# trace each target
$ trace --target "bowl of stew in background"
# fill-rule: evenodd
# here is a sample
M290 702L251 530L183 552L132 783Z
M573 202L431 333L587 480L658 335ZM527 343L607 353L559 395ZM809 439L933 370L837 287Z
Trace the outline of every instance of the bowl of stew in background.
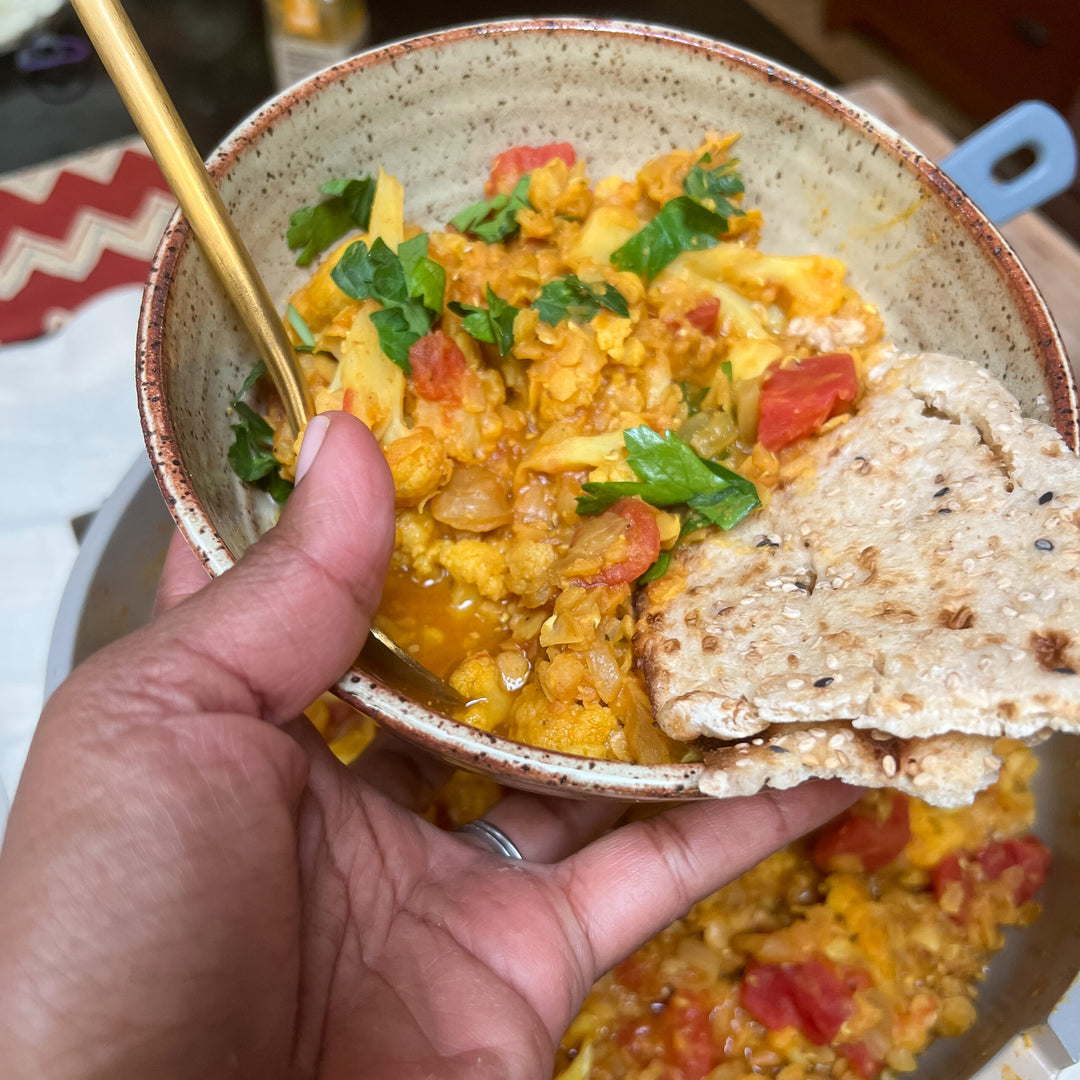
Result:
M902 349L956 353L985 364L1018 397L1026 413L1056 425L1073 447L1078 435L1075 387L1060 339L1040 296L1000 234L944 173L888 129L831 92L759 56L674 30L594 20L544 18L450 29L362 54L280 94L240 127L215 153L209 167L272 295L282 305L310 277L314 266L298 267L284 239L291 213L313 202L325 181L385 169L405 185L405 219L435 230L477 198L494 156L511 146L569 142L586 161L589 177L633 176L645 161L678 147L696 147L708 131L741 132L736 151L746 186L746 206L763 214L762 251L835 256L846 264L851 285L881 312L887 339ZM138 394L148 449L159 484L183 533L214 575L226 570L276 518L277 506L266 494L241 483L226 462L234 418L229 411L255 360L253 348L179 214L162 239L147 286L138 338ZM514 786L654 801L696 797L700 762L654 764L586 757L527 745L466 724L417 703L358 666L335 687L343 698L402 736L460 765L487 772Z

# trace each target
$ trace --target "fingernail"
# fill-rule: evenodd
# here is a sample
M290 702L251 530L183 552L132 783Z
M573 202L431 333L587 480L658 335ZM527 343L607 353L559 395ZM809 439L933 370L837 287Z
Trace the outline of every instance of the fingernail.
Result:
M318 415L308 422L306 427L297 461L295 479L296 484L300 483L311 467L328 431L330 421L327 415Z

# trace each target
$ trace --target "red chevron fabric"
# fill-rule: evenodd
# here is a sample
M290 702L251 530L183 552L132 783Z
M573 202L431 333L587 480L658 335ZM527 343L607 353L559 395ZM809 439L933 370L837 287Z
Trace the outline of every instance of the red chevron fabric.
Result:
M113 286L142 282L165 225L176 206L162 176L140 139L128 139L65 159L0 177L0 343L25 340L56 329L83 303Z

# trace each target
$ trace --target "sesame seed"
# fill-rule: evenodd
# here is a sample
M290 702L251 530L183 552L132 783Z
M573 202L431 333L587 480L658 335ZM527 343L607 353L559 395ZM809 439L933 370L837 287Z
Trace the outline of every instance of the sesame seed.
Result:
M740 767L745 766L751 764L751 759L745 757L737 759L734 763L736 767Z
M944 515L951 514L952 510L946 507L938 509L938 515Z
M846 740L844 732L835 732L829 739L827 745L833 749L837 749L843 745Z
M1029 602L1035 599L1034 594L1027 592L1020 592L1017 597L1018 601L1023 602Z
M790 752L786 747L779 745L770 745L767 749L771 752L779 754L784 753L788 753Z
M775 542L767 537L765 537L759 541L755 546L759 548L768 547L779 547L778 543Z
M932 777L927 773L923 772L916 775L912 778L912 784L917 787L923 787L928 786L932 781Z
M1047 491L1040 496L1038 500L1039 504L1043 505L1049 502L1053 497L1053 492Z
M837 768L840 763L839 757L835 754L830 754L825 757L824 763L826 768L833 769Z
M839 666L839 662L836 656L830 653L826 655L825 662L826 667L831 670L837 670Z
M849 760L847 756L843 751L837 750L836 752L836 756L839 760L840 766L849 766Z
M886 755L881 761L882 769L886 777L891 777L895 775L897 770L897 764L895 758L891 755Z
M804 680L800 678L793 678L788 680L786 684L788 689L796 690L802 688L804 684Z
M810 736L801 740L798 744L797 748L800 753L805 754L814 748L816 744L816 740Z
M1051 541L1045 538L1036 539L1034 546L1038 549L1044 551L1052 551L1054 546Z
M1075 669L1068 667L1060 667L1054 669L1055 673L1066 675L1075 675L1076 673Z
M795 583L791 582L785 582L780 586L781 590L788 593L798 591L798 587Z
M1001 609L1003 614L1009 617L1014 617L1018 615L1018 611L1010 607L1006 606Z
M789 607L785 607L781 613L785 618L791 619L795 619L799 618L800 612L796 609Z
M815 688L825 688L831 685L835 680L831 675L817 679L813 684Z
M946 486L941 488L934 493L934 498L939 498L949 493L950 492L950 488Z
M1045 527L1049 530L1055 529L1061 525L1061 516L1056 514L1048 518L1045 523Z
M752 745L756 746L760 746L764 745L765 740L761 737L752 739Z
M874 728L871 732L871 738L876 741L889 741L893 736L886 732Z
M778 578L767 579L765 583L766 587L771 589L779 587L782 585L782 579Z
M808 730L808 734L815 739L822 739L826 737L827 732L820 728L812 728Z
M965 558L962 563L962 570L966 573L970 573L974 570L975 563L974 559L970 558Z
M800 758L803 765L811 769L819 768L821 763L818 757L810 754L806 754Z
M744 751L748 749L750 744L745 741L736 744L735 747L736 750Z

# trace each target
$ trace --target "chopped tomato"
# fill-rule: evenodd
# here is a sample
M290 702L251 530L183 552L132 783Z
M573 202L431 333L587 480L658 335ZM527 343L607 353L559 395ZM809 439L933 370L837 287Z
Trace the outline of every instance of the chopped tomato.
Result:
M694 308L687 312L686 317L687 321L704 333L715 331L720 305L719 298L713 297L703 301Z
M1051 853L1033 834L1016 839L993 842L974 852L960 852L948 856L939 862L932 872L933 888L939 901L950 891L959 886L959 908L952 914L960 923L965 920L978 883L998 880L1009 870L1017 866L1020 870L1012 889L1012 898L1016 904L1022 904L1031 899L1044 882L1051 864Z
M870 808L860 805L853 808L834 820L819 833L812 850L812 859L823 871L874 872L883 868L899 855L911 838L907 797L893 792L888 814L882 819Z
M682 1080L702 1080L717 1063L718 1052L713 1033L708 1004L699 996L684 990L677 993L669 1002L662 1015L662 1021L670 1051L668 1061L679 1069Z
M557 158L562 160L571 167L577 159L573 146L567 142L547 144L539 147L523 146L514 147L497 155L493 161L490 176L485 186L485 192L489 198L497 194L509 194L513 189L522 175L542 166Z
M879 1074L884 1064L884 1058L877 1053L864 1041L840 1043L836 1047L837 1052L846 1059L862 1080L871 1080Z
M659 555L661 541L656 519L648 508L640 500L624 497L614 504L608 512L621 516L626 521L625 536L627 553L625 558L603 569L591 579L590 584L618 585L634 581L652 565Z
M439 329L422 337L410 347L409 360L415 392L426 400L448 404L460 404L462 379L468 371L468 365L460 348Z
M765 379L761 388L758 440L767 450L776 451L802 437L816 432L832 416L854 401L859 389L853 358L849 354L835 353L806 358L792 367L775 369Z
M813 959L802 963L775 964L752 961L748 963L740 989L742 1003L765 1025L774 1030L794 1026L818 1046L828 1044L835 1038L843 1023L854 1014L853 989L827 959Z

